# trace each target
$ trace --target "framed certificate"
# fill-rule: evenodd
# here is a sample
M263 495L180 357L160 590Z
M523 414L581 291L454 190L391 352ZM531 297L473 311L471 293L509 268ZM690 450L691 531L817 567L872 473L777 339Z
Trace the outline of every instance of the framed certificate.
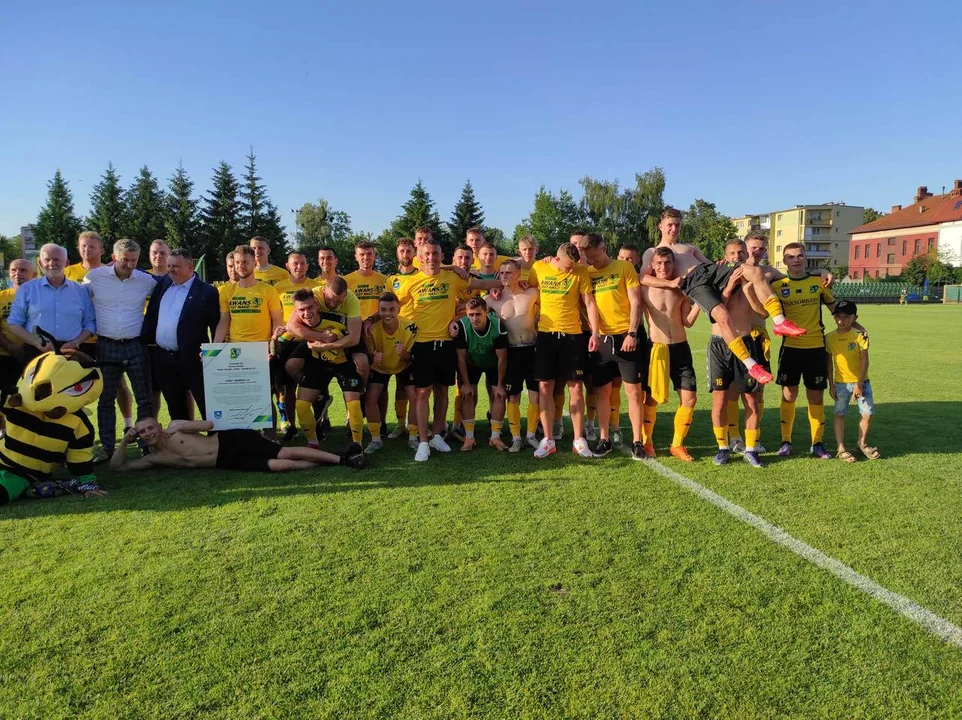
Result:
M269 366L269 345L265 342L244 342L240 343L206 343L201 345L207 418L212 421L215 430L242 429L263 429L272 427L271 388Z

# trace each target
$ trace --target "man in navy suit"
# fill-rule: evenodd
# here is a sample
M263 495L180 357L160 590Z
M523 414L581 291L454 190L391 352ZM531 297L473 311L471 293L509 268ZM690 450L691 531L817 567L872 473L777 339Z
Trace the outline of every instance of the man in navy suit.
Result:
M197 404L202 417L206 416L205 407L202 363L200 357L200 344L210 342L220 318L217 290L194 275L191 253L184 248L170 251L167 267L169 273L160 280L148 304L142 332L142 341L150 347L154 373L167 404L171 419L189 419L187 397L188 390Z

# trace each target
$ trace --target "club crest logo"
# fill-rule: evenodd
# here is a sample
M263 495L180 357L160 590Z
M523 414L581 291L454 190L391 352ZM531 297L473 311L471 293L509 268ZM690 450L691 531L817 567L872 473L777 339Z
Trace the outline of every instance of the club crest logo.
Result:
M213 417L216 419L221 419L224 413L220 410L215 410L213 413Z
M781 295L786 298L790 296L791 292L789 288L785 287L781 289Z
M810 293L815 294L819 292L819 286L817 285L811 285L810 288Z
M400 289L401 285L400 280L395 279L392 286L395 291Z
M230 350L230 359L234 360L238 358L241 354L241 348L232 347Z

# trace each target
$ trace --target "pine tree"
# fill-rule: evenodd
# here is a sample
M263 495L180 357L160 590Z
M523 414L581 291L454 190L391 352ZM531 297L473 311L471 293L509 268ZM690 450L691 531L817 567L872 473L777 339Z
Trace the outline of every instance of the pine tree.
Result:
M241 204L238 198L239 187L229 164L222 161L214 171L211 192L203 197L203 206L200 213L201 221L200 241L195 251L196 256L206 255L206 263L208 270L207 278L223 278L225 274L222 259L237 246L246 241L241 230Z
M454 209L451 219L448 224L448 230L451 240L454 244L463 243L468 229L474 227L483 227L484 221L484 211L476 199L470 181L467 181L462 190L461 196Z
M169 182L169 190L167 194L167 209L165 226L167 240L172 247L183 247L193 250L197 245L199 238L198 202L192 197L193 183L186 173L181 162Z
M54 243L67 248L69 252L75 248L78 236L81 230L81 223L74 212L72 194L59 169L48 183L48 197L46 206L40 211L35 231L38 246L48 243Z
M120 184L120 179L111 162L99 183L95 185L90 199L91 205L91 210L86 222L87 228L94 230L100 234L105 247L109 248L118 239L122 238L127 212L124 191Z
M414 237L417 227L426 226L431 227L434 238L440 243L444 256L449 260L453 252L453 244L446 230L442 225L433 201L419 180L412 190L409 198L402 206L402 214L393 221L390 228L383 232L378 239L379 248L378 253L386 257L393 257L395 253L394 242L401 237Z
M166 216L165 197L158 184L157 179L145 165L127 194L127 214L123 235L138 242L145 251L153 240L164 237Z
M240 218L242 235L248 240L252 237L259 236L266 238L271 246L270 258L273 263L283 266L286 261L288 250L284 229L277 208L268 198L266 188L256 170L256 158L251 147L249 154L243 185L239 189L241 212Z

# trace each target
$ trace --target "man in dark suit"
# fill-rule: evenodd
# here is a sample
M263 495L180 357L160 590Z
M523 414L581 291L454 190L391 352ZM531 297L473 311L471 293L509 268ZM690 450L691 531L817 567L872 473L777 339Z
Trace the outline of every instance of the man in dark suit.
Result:
M184 248L170 251L167 266L169 273L160 280L148 304L141 337L144 343L150 346L154 373L166 401L171 419L189 419L187 393L191 393L200 411L202 417L206 417L200 344L211 341L220 317L217 290L194 275L191 253Z

